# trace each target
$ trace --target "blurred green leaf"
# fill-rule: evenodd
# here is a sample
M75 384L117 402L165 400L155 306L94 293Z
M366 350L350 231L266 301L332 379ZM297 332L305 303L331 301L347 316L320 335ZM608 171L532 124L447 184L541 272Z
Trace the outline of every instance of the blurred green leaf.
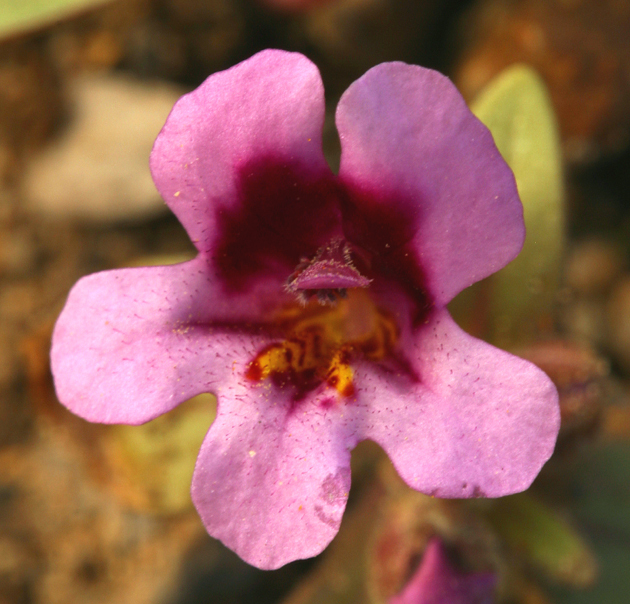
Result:
M202 394L182 404L168 413L140 426L115 425L108 428L107 439L107 449L114 468L114 475L117 482L116 489L123 500L138 509L160 513L176 513L191 508L190 488L193 471L198 452L204 438L216 415L216 398L210 394Z
M509 546L520 554L528 562L544 570L550 578L575 586L582 587L592 584L596 576L597 570L595 559L578 533L552 509L527 494L520 494L496 500L490 509L488 515L490 522Z
M581 448L564 469L563 476L569 479L567 487L572 499L572 509L587 533L600 563L601 576L593 588L578 593L550 586L555 601L559 604L590 604L594 603L625 604L630 601L630 516L630 444L626 442L608 443L589 443Z
M560 145L554 113L545 87L539 76L527 66L515 66L506 70L486 87L471 106L472 110L491 131L499 150L514 172L520 196L523 203L527 236L523 250L517 259L493 276L463 293L462 299L455 302L453 312L459 318L466 311L464 327L505 347L534 340L543 333L551 330L552 322L551 317L557 291L564 243L564 200Z
M41 27L69 16L79 11L107 3L112 0L0 0L0 37L5 37Z
M585 523L601 532L617 537L624 543L630 553L630 444L626 442L596 443L588 447L584 446L573 460L570 470L572 477L572 493L574 497L574 508L578 517Z

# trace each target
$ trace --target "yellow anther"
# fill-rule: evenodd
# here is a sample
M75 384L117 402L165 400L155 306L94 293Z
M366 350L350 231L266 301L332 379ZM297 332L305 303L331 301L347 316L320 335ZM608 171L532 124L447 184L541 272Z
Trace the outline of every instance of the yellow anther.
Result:
M326 381L330 386L335 388L339 393L347 397L354 394L353 376L354 372L348 361L348 355L346 351L342 350L336 353L332 360L326 377Z
M248 367L246 377L254 381L260 381L270 376L280 384L290 383L306 392L324 382L338 391L342 396L349 397L354 394L352 358L358 356L374 361L379 361L391 353L398 339L398 327L393 316L376 306L365 291L350 291L348 298L330 308L315 304L297 309L292 305L276 319L286 334L286 339L268 346L261 350Z

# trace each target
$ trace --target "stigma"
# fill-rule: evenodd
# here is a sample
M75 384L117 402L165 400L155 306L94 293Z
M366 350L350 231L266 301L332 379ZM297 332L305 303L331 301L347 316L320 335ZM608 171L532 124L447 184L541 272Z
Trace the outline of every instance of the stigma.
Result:
M340 299L346 298L348 289L365 288L369 286L371 280L363 276L353 264L349 244L341 239L334 239L326 245L321 247L312 259L303 258L288 279L285 285L285 289L296 296L304 306L312 297L322 305L333 305Z

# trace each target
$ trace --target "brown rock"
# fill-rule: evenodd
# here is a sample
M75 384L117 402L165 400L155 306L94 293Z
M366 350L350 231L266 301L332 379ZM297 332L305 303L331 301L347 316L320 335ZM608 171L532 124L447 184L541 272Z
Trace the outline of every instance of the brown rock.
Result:
M599 422L602 404L604 379L609 374L608 364L588 347L566 341L557 340L538 343L517 351L518 355L532 362L546 372L558 389L561 415L561 427L558 444L565 446L582 436L590 434L597 426Z
M153 604L174 588L180 563L190 545L205 533L194 511L166 521L146 515L132 514L101 490L91 477L91 468L99 454L99 440L85 438L89 433L84 426L75 432L66 424L53 424L39 417L38 429L26 446L0 449L0 465L5 483L17 489L17 494L2 511L2 518L11 517L10 531L19 538L19 543L35 543L39 551L31 552L29 548L0 539L0 555L8 556L4 566L11 579L4 594L0 567L0 599L7 593L12 596L24 589L32 596L2 600L10 602L36 602L48 604L87 603Z
M37 551L35 546L22 534L8 534L4 530L0 540L0 602L5 603L32 601L32 586L41 569L41 555Z
M0 186L13 184L19 174L20 160L24 152L40 145L50 134L61 117L63 105L58 75L54 66L46 52L45 46L39 41L5 43L0 46L0 180Z
M609 344L621 366L628 372L630 372L630 275L626 275L620 279L612 291L607 308L607 316L608 338Z
M548 85L559 119L565 154L569 162L584 163L621 150L630 141L630 40L630 3L617 0L484 0L463 20L464 34L468 39L455 73L455 82L469 100L491 79L509 65L519 62L527 63L539 71Z
M245 9L247 5L229 0L166 0L155 4L149 19L131 33L125 61L134 71L156 76L183 79L187 81L200 81L215 71L226 68L242 57L242 46L246 41Z
M605 343L606 321L606 313L603 301L587 298L579 298L571 301L560 313L560 322L562 327L573 339L590 345L601 346Z
M325 80L327 70L342 78L334 85L339 87L339 94L352 81L369 68L384 61L403 60L416 63L418 51L426 50L428 42L441 18L453 4L452 0L336 0L311 11L305 18L304 27L309 42L328 60L329 66L324 66Z
M567 259L565 275L566 284L578 294L587 295L596 295L606 293L623 270L623 260L621 252L612 242L601 239L592 239L580 243L574 246Z
M52 28L48 35L48 47L55 61L64 72L89 69L101 69L114 67L121 62L133 32L149 12L150 0L110 0L102 4L82 11Z
M26 204L31 211L51 216L102 222L131 219L159 214L166 208L153 184L148 166L149 156L153 143L173 105L183 91L167 84L142 82L111 74L107 75L85 75L75 80L72 88L75 105L74 119L62 136L31 161L24 179L24 189Z

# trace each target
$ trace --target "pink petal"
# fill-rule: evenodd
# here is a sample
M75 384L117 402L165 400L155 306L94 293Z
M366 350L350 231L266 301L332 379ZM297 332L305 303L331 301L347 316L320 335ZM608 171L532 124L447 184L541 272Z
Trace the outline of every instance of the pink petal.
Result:
M198 393L212 391L231 376L232 362L241 356L250 358L256 353L255 338L250 334L210 327L209 322L217 318L243 320L260 314L265 296L263 291L254 294L254 298L224 299L216 296L216 288L208 273L205 260L201 257L190 262L173 266L118 270L94 274L80 280L73 288L55 327L52 344L51 361L59 400L72 411L90 421L137 424L150 420Z
M156 141L151 156L151 170L158 190L184 226L198 249L207 253L230 289L243 289L248 277L264 273L277 274L281 281L290 275L303 254L312 254L332 237L340 234L337 184L323 156L321 140L325 108L323 86L317 68L303 55L268 49L225 71L213 74L201 86L178 101Z
M416 262L422 268L428 289L439 306L447 303L462 289L498 270L514 258L521 249L524 237L522 210L512 172L501 157L488 130L470 111L450 80L434 71L401 63L386 63L373 68L349 87L340 100L337 111L337 123L342 145L340 176L354 194L344 214L346 234L351 241L384 256L404 247L405 255L390 262L396 266L403 257L412 273ZM422 281L422 277L407 275L411 281Z
M359 431L362 438L373 439L385 449L403 479L414 489L440 497L461 498L478 496L497 497L521 491L528 487L553 451L559 426L558 394L550 379L532 364L473 338L460 329L445 310L432 312L405 348L416 375L387 372L366 364L357 367L355 379L363 409Z
M290 400L289 395L264 383L256 386L237 380L219 391L219 413L201 448L193 478L192 497L209 533L220 540L247 562L263 569L274 569L294 560L314 556L321 552L337 533L345 507L350 486L350 450L356 443L354 436L347 436L343 407L322 408L321 395L313 394L297 402ZM239 367L234 375L240 375L245 368Z

